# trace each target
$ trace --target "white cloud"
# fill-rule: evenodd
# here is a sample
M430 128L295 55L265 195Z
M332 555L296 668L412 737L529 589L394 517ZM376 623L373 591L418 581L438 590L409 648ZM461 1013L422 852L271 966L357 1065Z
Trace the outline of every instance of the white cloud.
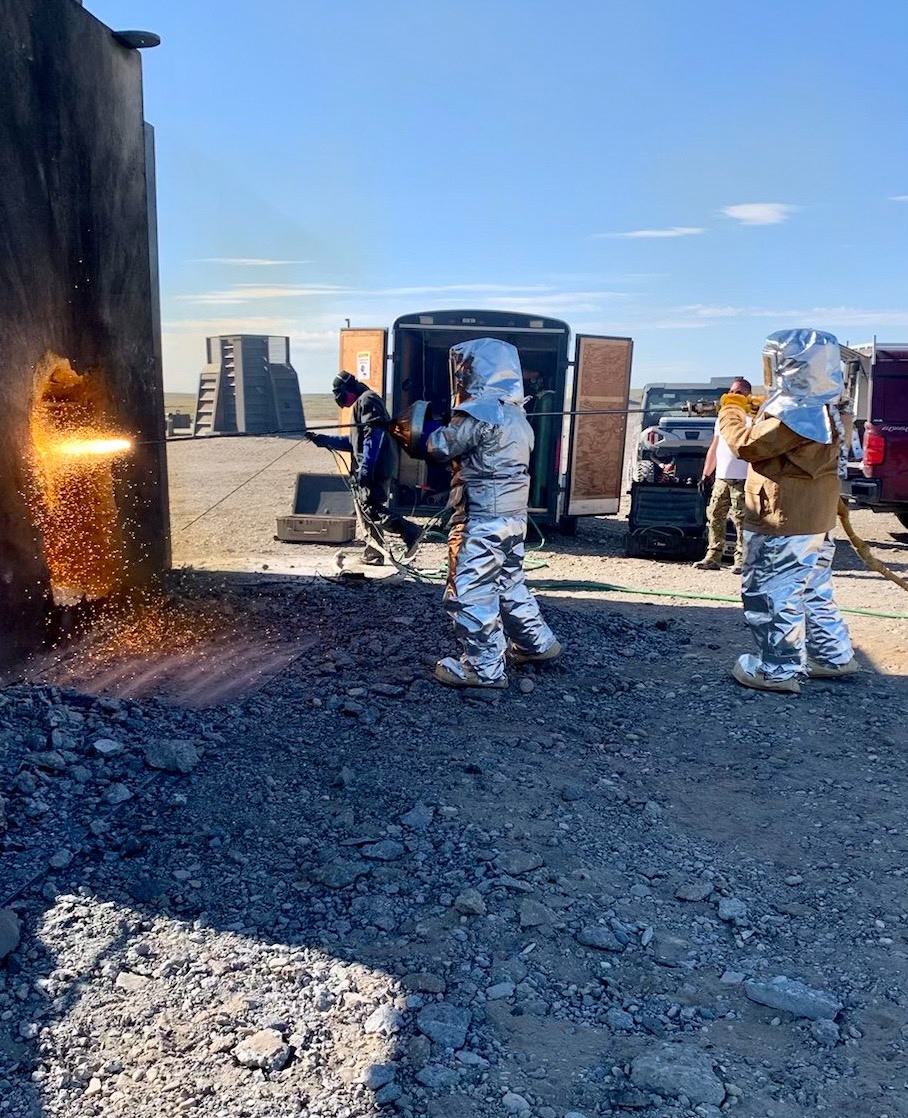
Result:
M439 294L460 292L467 293L519 293L545 292L556 290L550 285L514 285L490 283L473 283L465 284L429 285L423 286L388 288L352 293L370 296L392 296L426 294Z
M891 196L889 200L897 202L908 202L908 194L902 195Z
M604 290L575 292L559 290L556 286L543 284L519 285L488 283L475 283L368 289L357 289L337 285L257 284L236 284L228 289L175 296L175 301L203 306L239 306L257 301L270 300L331 298L344 304L343 316L356 317L357 303L369 303L372 309L365 313L377 314L374 300L397 300L410 297L463 295L478 306L493 304L496 308L517 310L516 303L530 303L532 311L543 313L546 305L551 306L561 302L572 306L579 298L585 305L591 301L625 296L623 292Z
M781 223L787 219L798 207L792 205L780 203L750 203L739 204L723 207L722 213L744 225L769 225Z
M659 229L643 229L618 233L601 233L593 234L593 238L624 239L675 238L703 234L706 229L699 227L671 227Z
M745 316L748 312L744 308L726 305L722 306L716 306L696 304L680 308L685 312L689 312L701 318L715 318L738 317Z
M693 304L673 307L632 308L615 327L616 331L643 337L651 331L686 331L710 328L744 330L742 325L734 326L735 322L765 322L767 330L803 326L827 329L844 339L852 329L870 333L876 328L908 329L908 309L842 306L816 306L788 307ZM604 330L603 322L597 321L590 326L598 333ZM579 330L579 324L572 320L572 325Z
M286 332L288 323L285 317L245 316L232 318L174 319L167 320L162 323L162 329L169 332L193 332L213 335L240 332L265 334Z
M293 260L258 258L202 258L194 262L221 264L237 266L264 266L287 265L302 265L316 263L312 260Z
M291 341L291 354L296 350L300 349L320 352L328 350L336 352L339 339L339 329L323 331L291 331L290 335Z
M315 297L320 296L343 296L347 301L358 298L381 298L423 295L462 293L478 294L525 294L553 292L555 288L549 285L517 285L486 283L429 285L372 289L355 289L338 285L300 284L235 284L230 289L175 296L179 301L206 305L237 305L254 300Z
M747 307L724 305L704 305L698 304L678 308L681 313L693 315L695 320L713 320L723 318L752 318L771 319L783 324L790 323L832 327L851 324L896 323L908 323L908 310L899 310L888 308L867 308L844 306L833 307L819 306L795 308Z
M496 300L495 309L533 314L546 314L575 316L586 313L601 313L603 299L623 298L625 293L606 291L567 291L558 293L552 293L532 298L516 296L502 297Z
M830 323L834 326L845 324L854 324L895 323L908 324L908 310L865 308L843 306L841 307L820 307L810 308L806 311L788 311L779 313L779 317L810 324L819 323Z
M255 300L295 298L305 298L336 295L345 293L350 290L341 286L327 285L309 285L275 284L263 285L239 284L226 291L215 291L175 296L178 301L207 305L238 305Z

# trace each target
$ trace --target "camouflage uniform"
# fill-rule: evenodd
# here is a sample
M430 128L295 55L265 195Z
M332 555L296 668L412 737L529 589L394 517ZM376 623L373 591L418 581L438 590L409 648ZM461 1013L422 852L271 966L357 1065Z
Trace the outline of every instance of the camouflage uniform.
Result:
M727 480L716 478L707 511L708 533L708 547L705 559L716 563L721 563L725 545L727 520L731 518L735 524L736 538L734 562L737 567L743 564L744 548L743 522L745 509L744 480Z

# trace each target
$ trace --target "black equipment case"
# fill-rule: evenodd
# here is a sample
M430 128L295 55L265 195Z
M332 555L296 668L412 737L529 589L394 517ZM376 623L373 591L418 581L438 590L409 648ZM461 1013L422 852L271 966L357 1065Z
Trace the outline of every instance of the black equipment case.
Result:
M646 482L633 482L630 489L631 498L626 553L628 557L694 560L702 558L706 550L706 496L697 486Z

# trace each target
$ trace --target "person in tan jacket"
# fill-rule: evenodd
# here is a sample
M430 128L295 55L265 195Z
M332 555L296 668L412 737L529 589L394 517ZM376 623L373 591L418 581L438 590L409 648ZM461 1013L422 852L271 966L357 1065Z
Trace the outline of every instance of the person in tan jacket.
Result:
M719 414L719 430L734 454L750 464L745 484L745 547L742 593L745 617L757 642L758 654L739 657L732 675L742 685L762 690L799 693L801 678L830 678L851 674L857 669L847 627L833 599L831 575L834 545L829 533L835 528L840 489L840 466L848 437L838 406L843 389L839 346L835 336L811 329L794 329L771 334L764 347L764 368L771 376L771 390L752 423L748 425L748 398L732 394L725 396Z

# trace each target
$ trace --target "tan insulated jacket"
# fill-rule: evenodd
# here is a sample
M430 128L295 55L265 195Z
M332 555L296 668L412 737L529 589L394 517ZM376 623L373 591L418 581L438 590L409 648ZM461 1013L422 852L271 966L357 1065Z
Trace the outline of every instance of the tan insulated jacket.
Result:
M719 413L720 432L734 454L750 465L745 485L745 529L770 535L805 535L829 532L835 526L840 490L838 471L838 441L828 445L815 442L797 434L774 417L765 417L748 428L746 413L737 406L724 406Z

